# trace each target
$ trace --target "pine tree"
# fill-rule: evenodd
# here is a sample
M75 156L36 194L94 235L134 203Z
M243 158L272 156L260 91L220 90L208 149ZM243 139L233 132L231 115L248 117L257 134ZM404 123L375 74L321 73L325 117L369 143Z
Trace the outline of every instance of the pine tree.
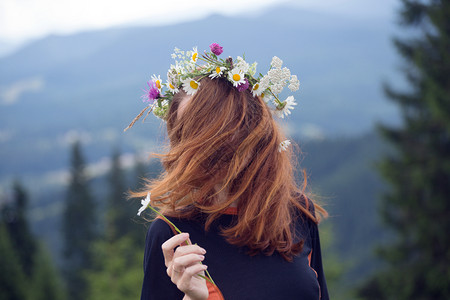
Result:
M19 300L28 299L27 284L26 276L22 270L19 258L15 251L5 224L2 219L0 223L0 300Z
M67 193L65 210L63 214L62 227L63 239L64 243L63 247L64 265L64 270L67 292L70 299L85 299L88 287L88 284L83 273L92 267L93 261L92 245L97 237L97 222L96 205L88 185L88 181L85 170L85 164L81 149L80 142L73 143L71 158L71 178Z
M89 281L89 292L86 299L134 299L139 297L143 278L142 273L142 264L145 233L144 226L133 219L139 207L131 203L126 201L126 188L125 175L120 163L120 154L117 150L113 151L111 169L108 175L109 191L107 201L107 215L106 236L101 240L95 243L95 268L85 273ZM138 172L144 172L144 167L139 167Z
M13 182L13 203L9 206L10 214L10 219L6 223L7 229L10 235L12 244L18 255L21 266L26 276L30 279L33 272L34 264L34 255L37 249L36 241L29 227L26 215L28 208L28 197L23 185L18 181Z
M11 201L7 201L3 206L0 222L0 299L19 299L23 300L56 299L60 300L64 298L57 275L49 259L44 257L44 251L39 245L36 237L32 234L27 217L28 209L28 197L24 188L20 182L16 181L13 185Z
M382 132L386 138L395 148L395 154L384 158L381 168L382 174L391 185L390 191L384 199L382 213L385 222L396 234L395 242L381 250L382 258L388 262L388 268L380 272L360 290L360 295L367 299L450 299L450 256L448 248L450 244L450 113L450 1L436 1L402 0L401 21L406 27L419 30L408 40L395 39L395 46L408 63L404 73L411 86L411 92L399 92L388 86L386 88L387 95L400 106L404 123L401 128L381 127Z

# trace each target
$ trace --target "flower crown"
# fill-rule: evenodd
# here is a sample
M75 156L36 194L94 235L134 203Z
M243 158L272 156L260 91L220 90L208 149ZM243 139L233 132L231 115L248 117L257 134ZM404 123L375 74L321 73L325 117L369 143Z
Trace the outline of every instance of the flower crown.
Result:
M153 75L148 82L148 87L141 99L148 104L124 131L128 130L149 108L146 118L150 112L161 119L166 120L169 108L174 95L182 89L189 95L194 95L200 87L200 80L205 77L216 78L226 78L240 92L249 89L253 95L261 97L268 105L273 104L272 112L279 117L283 118L290 114L296 103L294 97L289 95L283 102L278 96L287 84L292 93L299 89L299 81L296 75L292 75L287 67L282 68L282 60L275 56L273 57L269 71L264 75L260 74L255 78L257 62L250 65L239 55L235 61L230 57L224 59L218 58L223 52L223 47L216 43L209 45L211 52L204 52L200 57L196 46L190 51L182 51L175 47L172 57L175 61L175 65L171 65L167 73L167 80L164 84L159 76ZM199 64L200 60L204 64Z

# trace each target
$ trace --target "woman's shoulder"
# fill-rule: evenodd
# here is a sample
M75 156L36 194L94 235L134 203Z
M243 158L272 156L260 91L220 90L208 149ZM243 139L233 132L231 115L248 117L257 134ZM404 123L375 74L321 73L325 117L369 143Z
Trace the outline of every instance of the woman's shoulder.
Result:
M305 195L298 195L297 200L297 206L295 210L294 224L296 229L297 234L302 238L307 240L311 238L311 233L317 225L316 220L315 208L314 203L310 198Z
M314 203L309 197L304 194L300 194L300 193L296 196L297 202L300 206L301 206L307 211L315 218L316 218L315 207ZM304 212L299 211L299 213L304 214Z
M159 218L155 218L151 223L147 231L147 240L166 240L172 236L173 232L170 226L163 220Z
M150 226L147 235L160 236L169 237L177 234L178 233L174 226L176 226L179 230L186 231L196 229L196 227L202 227L203 223L196 219L183 218L170 216L165 216L166 220L160 217L155 218L155 219Z

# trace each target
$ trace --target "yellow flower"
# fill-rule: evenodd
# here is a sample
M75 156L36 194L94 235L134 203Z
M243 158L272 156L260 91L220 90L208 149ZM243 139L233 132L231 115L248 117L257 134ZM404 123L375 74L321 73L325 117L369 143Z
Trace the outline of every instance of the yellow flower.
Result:
M213 79L217 77L220 77L223 73L223 72L226 68L224 67L218 67L220 66L215 67L212 71L212 73L208 76Z

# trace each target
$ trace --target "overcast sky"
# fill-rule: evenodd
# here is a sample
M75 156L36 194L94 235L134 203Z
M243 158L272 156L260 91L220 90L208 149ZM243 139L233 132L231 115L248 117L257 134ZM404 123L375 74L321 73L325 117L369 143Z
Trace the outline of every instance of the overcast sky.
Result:
M218 13L226 15L247 14L255 14L272 5L286 3L307 9L323 11L324 12L368 17L392 12L393 3L400 2L395 0L291 0L153 0L132 0L122 1L100 0L0 0L0 41L8 43L16 43L54 33L59 34L73 33L82 30L99 29L114 26L124 26L132 24L144 24L161 25L202 18L213 13Z

